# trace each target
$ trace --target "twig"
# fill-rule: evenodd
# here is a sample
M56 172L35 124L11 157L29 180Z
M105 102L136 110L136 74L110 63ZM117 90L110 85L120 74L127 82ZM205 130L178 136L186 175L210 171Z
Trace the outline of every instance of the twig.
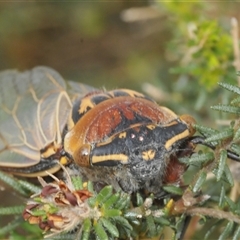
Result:
M200 215L207 216L218 219L226 219L226 220L235 222L239 224L240 224L240 220L239 216L237 216L229 212L226 212L218 209L206 208L201 207L197 207L195 208L187 209L185 213L188 215Z

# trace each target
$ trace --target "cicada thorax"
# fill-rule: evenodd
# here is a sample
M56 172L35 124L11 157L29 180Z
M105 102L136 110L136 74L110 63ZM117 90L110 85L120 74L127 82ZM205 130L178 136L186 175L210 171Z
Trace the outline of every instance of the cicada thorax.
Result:
M75 126L79 119L84 115L90 110L94 108L95 106L104 101L119 97L128 96L135 98L142 98L149 99L150 101L154 101L147 97L142 94L132 90L126 89L116 89L118 90L114 90L107 92L97 90L90 92L83 97L76 100L73 106L71 118L69 119L68 128L70 129L74 126Z
M133 111L135 109L128 109L130 106L125 106L125 102L121 101L127 98L132 99L138 98L142 100L145 96L135 91L122 89L107 92L99 91L95 91L86 95L85 97L76 101L73 107L71 118L69 119L68 128L70 131L64 139L64 148L68 154L82 156L81 160L79 157L75 158L80 165L89 166L90 164L88 156L92 145L103 140L116 132L128 127L131 122L129 121L135 122ZM122 102L121 105L115 105L115 102Z

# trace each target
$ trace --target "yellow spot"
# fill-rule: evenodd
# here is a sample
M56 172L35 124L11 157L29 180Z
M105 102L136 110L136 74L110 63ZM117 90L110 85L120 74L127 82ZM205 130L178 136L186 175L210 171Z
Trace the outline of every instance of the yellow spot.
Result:
M166 140L165 147L168 151L169 150L173 144L180 140L185 138L189 136L189 134L190 134L188 129L185 130L185 131L174 136L167 141Z
M41 157L43 158L47 158L51 156L56 153L56 150L53 143L52 143L43 150L45 151L41 153Z
M126 132L123 132L119 134L119 138L126 138Z
M128 156L123 154L110 154L108 155L96 156L92 156L92 164L94 164L102 162L111 160L114 161L119 161L124 164L128 163Z
M166 205L164 209L164 211L168 214L170 214L172 212L174 205L174 200L172 199L170 199Z
M149 124L151 125L147 125L146 127L151 130L155 129L157 127L155 125Z
M91 101L91 97L85 97L87 98L83 98L80 104L79 111L78 109L79 114L81 114L87 111L87 108L92 108L96 105Z
M63 166L64 165L68 164L68 161L66 157L65 156L60 158L60 162Z
M170 123L164 125L164 127L167 127L179 124L180 123L176 120L173 120L175 121L171 121Z
M150 160L152 160L155 156L155 152L156 154L155 150L152 149L142 152L142 158L147 161Z

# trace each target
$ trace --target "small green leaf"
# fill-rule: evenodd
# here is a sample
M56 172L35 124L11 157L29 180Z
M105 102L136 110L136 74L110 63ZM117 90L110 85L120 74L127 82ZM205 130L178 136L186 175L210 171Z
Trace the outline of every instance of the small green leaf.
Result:
M225 169L225 167L227 159L227 151L225 150L221 150L220 154L220 158L217 171L216 176L217 181L219 181L220 180Z
M99 220L101 223L106 229L113 237L117 237L117 238L119 237L119 233L117 227L108 220L109 219L104 218L100 218L100 220Z
M91 181L88 181L87 184L87 189L89 192L94 193L94 189L93 184Z
M202 225L206 224L207 220L207 218L206 217L202 215L200 219L199 220L199 224Z
M0 215L11 215L22 214L23 210L24 210L25 206L19 205L21 206L6 207L1 207L0 210Z
M238 105L240 102L240 97L236 97L238 98L234 98L230 103L232 105Z
M138 192L136 195L136 200L137 206L142 206L144 202L144 201L142 197Z
M225 201L225 195L226 195L224 186L222 186L221 189L219 200L219 207L222 208L224 207Z
M221 132L211 136L205 139L205 142L208 143L210 142L222 140L230 137L233 137L234 132L232 128L229 128Z
M235 140L235 141L240 139L240 128L238 128L234 134L234 136L233 140Z
M236 208L235 213L238 215L240 215L240 202L239 199L236 203Z
M149 215L150 216L146 216L147 228L149 233L149 237L153 237L156 236L157 232L156 226L154 222L153 216Z
M157 227L157 231L159 238L159 240L163 240L164 238L164 234L162 234L162 233L164 229L161 225L158 225Z
M154 217L154 221L157 223L158 223L163 226L169 226L170 225L170 221L163 217Z
M96 196L92 196L94 197L91 197L87 200L90 207L93 208L95 207L96 201Z
M177 159L179 160L178 161L183 164L187 165L191 164L189 163L190 157L181 157Z
M230 208L232 212L234 212L236 208L236 205L229 197L225 196L226 203L227 203Z
M41 197L37 196L38 197L34 197L33 200L38 203L42 203L43 201L43 199Z
M32 211L31 210L31 214L34 216L47 216L47 212L44 210L37 209Z
M113 218L114 221L123 227L128 229L128 230L132 231L133 229L131 225L129 223L124 217L120 216L117 216Z
M230 148L231 148L232 151L239 155L240 155L240 146L237 144L232 144Z
M129 206L130 202L130 195L125 193L122 193L119 198L115 205L114 204L114 208L121 210L125 209Z
M228 166L229 165L225 165L224 172L225 175L227 180L231 187L235 186L234 185L234 180L231 172Z
M24 181L19 179L18 181L20 185L22 185L23 188L33 193L39 193L41 190L41 188L37 186L26 181Z
M112 190L113 190L112 186L105 186L98 194L96 198L96 204L100 204L100 205L104 203L112 194Z
M206 240L211 239L209 237L214 231L218 226L219 225L215 224L211 226L206 232L204 236L204 239L202 240Z
M77 234L73 234L63 233L62 235L62 233L59 235L57 235L53 237L49 238L43 238L49 240L68 240L79 239L78 235ZM43 239L41 236L41 238L33 238L36 239ZM16 240L21 240L19 239L13 239ZM90 240L88 239L83 239L86 240ZM82 236L81 239L82 240L83 240Z
M239 240L240 238L240 226L238 226L238 227L234 233L232 240Z
M116 209L103 209L102 212L103 216L106 217L112 217L121 216L122 212L120 210Z
M240 108L238 107L226 105L222 105L218 104L220 105L211 106L211 109L223 112L226 112L236 114L240 114Z
M182 188L175 186L171 185L173 186L170 186L166 185L168 186L163 186L163 190L169 193L175 194L176 195L180 195L180 197L183 193L183 192Z
M16 191L23 195L23 196L27 196L29 195L25 190L21 184L20 185L19 180L1 171L0 172L0 180L4 182L10 186Z
M240 95L240 88L235 85L233 85L228 83L222 82L217 83L223 88L224 88L230 91L239 95Z
M134 220L130 220L132 224L137 225L135 226L140 226L140 224L141 224L139 220L135 219L136 220L132 219Z
M205 136L209 136L217 133L220 132L212 128L196 124L194 124L194 128L199 132L203 134Z
M79 190L83 189L83 184L82 180L79 176L73 175L72 177L71 175L71 180L75 190Z
M99 221L97 222L93 225L95 232L95 233L97 237L97 239L102 240L107 240L109 239L107 234L104 228L100 222Z
M175 224L176 232L175 230L176 237L173 239L180 239L184 228L185 227L186 219L187 218L189 217L187 215L186 217L183 213L177 221L176 222L176 226Z
M103 207L107 209L111 207L119 200L120 196L120 195L121 194L117 193L115 194L114 194L111 196L104 202Z
M81 240L88 240L89 238L92 225L91 220L88 218L84 220L83 225L83 232Z
M231 232L233 228L233 222L228 222L228 223L225 228L222 232L218 239L219 240L223 240L227 239Z
M207 172L202 171L193 188L193 192L196 192L194 193L198 192L201 187L204 183L206 179L207 174L205 173Z
M210 161L214 159L214 154L211 152L207 152L209 153L196 154L192 155L189 160L189 164L200 163L204 163Z
M131 210L127 212L124 214L124 217L130 219L130 220L135 219L139 216L139 213L137 212L131 211Z

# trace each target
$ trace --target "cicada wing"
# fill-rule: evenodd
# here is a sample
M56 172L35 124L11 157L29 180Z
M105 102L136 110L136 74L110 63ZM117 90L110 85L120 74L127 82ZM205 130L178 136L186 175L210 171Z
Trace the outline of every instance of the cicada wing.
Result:
M30 166L35 165L37 161L32 158L28 157L25 156L17 153L13 151L2 151L0 154L0 166L5 167L11 167L15 168L22 167L26 167ZM35 152L32 153L35 154Z
M66 90L66 86L65 82L59 74L50 68L44 67L37 67L29 71L20 73L12 70L0 73L0 166L4 166L25 167L33 165L40 161L40 150L53 141L61 143L61 134L71 111L72 105Z
M90 92L96 91L100 91L99 90L86 84L76 82L72 81L67 81L67 85L68 93L72 100L73 99L81 98L83 97Z

